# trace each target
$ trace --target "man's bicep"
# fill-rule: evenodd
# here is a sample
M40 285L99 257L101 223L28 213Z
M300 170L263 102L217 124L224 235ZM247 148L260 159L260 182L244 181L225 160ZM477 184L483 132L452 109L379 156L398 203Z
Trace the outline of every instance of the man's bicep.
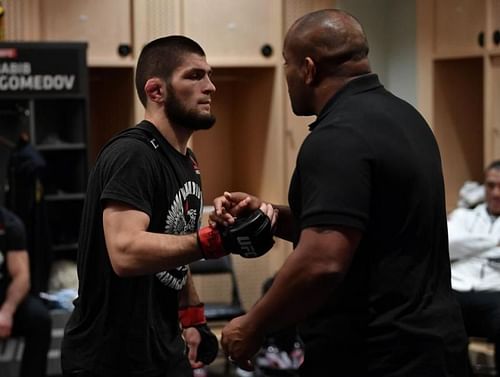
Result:
M303 249L307 256L314 264L332 272L339 272L343 273L347 271L356 250L360 242L362 235L362 231L355 228L339 226L327 226L325 227L315 227L305 228L301 233L300 240L297 249Z
M7 252L7 267L9 274L12 278L25 274L29 274L29 256L27 250L11 250Z
M106 201L104 206L103 217L103 225L106 244L109 252L119 250L126 247L126 243L130 242L138 233L148 229L150 219L147 214L128 205L120 202L110 201Z

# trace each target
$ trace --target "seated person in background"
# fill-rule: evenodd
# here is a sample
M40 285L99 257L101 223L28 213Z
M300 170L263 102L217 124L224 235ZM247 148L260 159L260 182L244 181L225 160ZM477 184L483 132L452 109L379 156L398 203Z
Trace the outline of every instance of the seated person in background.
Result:
M5 339L14 336L22 336L25 342L20 373L20 377L32 377L45 376L47 367L47 354L49 349L51 337L51 320L48 310L40 299L29 295L30 285L29 256L26 247L26 239L24 225L17 216L3 207L0 207L0 339Z
M500 160L490 163L485 172L485 196L486 202L478 205L472 209L458 208L449 215L448 224L452 279L452 285L462 309L467 333L470 336L485 337L495 344L495 360L498 370L500 370L500 238Z

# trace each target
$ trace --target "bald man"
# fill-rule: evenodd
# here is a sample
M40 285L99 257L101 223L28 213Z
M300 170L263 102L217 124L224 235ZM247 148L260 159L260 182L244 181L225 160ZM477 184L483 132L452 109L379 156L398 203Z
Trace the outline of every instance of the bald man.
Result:
M368 56L368 43L362 27L354 17L340 10L324 10L308 14L296 21L287 33L284 43L285 72L293 111L297 115L317 115L316 121L309 126L310 132L300 149L289 189L289 207L276 205L279 210L276 235L294 243L294 251L287 259L266 295L245 315L230 322L222 332L222 345L227 355L242 368L252 369L251 359L261 345L263 337L297 323L305 345L305 361L300 370L300 376L383 377L468 376L466 336L460 311L451 291L446 217L440 156L437 144L427 123L412 106L387 91L371 71ZM234 217L259 206L262 200L246 193L232 192L216 198L212 221L234 221Z

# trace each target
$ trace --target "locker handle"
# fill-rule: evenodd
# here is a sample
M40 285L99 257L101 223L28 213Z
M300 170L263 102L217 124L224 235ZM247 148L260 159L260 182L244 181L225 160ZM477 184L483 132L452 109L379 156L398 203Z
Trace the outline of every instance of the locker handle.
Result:
M500 44L500 32L499 30L495 30L493 33L493 40L495 46L496 44L496 46Z
M263 56L267 58L273 55L273 49L271 45L267 44L266 44L261 47L261 52Z
M484 33L482 30L478 35L478 43L480 47L484 47Z
M132 50L131 46L128 44L120 44L118 47L117 51L120 57L125 57L131 54Z

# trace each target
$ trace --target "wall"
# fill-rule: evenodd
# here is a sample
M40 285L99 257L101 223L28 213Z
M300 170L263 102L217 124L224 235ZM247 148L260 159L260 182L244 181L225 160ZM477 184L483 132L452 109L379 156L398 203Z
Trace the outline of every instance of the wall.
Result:
M337 0L336 6L353 14L363 24L370 47L370 59L373 71L379 74L382 83L390 90L413 105L417 106L416 73L416 7L415 0Z

